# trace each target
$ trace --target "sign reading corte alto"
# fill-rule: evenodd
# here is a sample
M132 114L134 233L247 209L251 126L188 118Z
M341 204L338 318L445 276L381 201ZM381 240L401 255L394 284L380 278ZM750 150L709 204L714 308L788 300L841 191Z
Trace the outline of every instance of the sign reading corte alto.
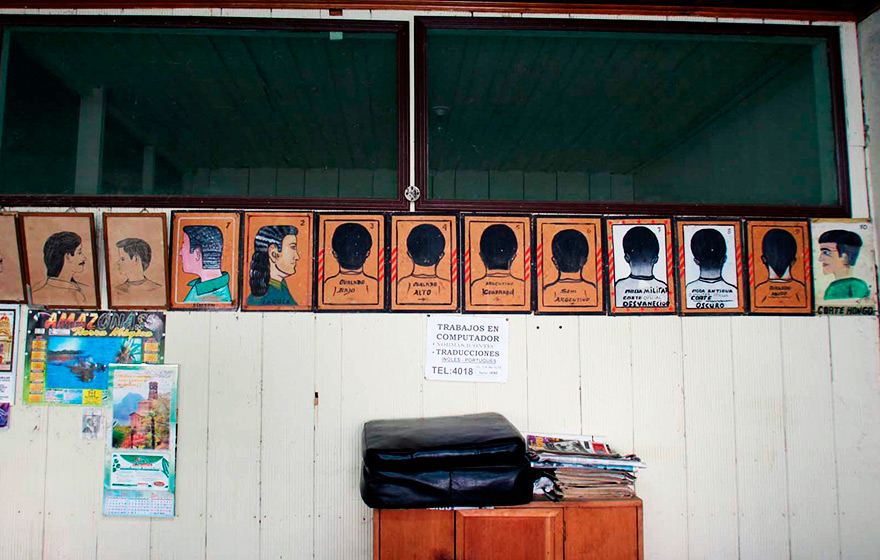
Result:
M506 383L508 376L509 321L503 317L482 317L432 314L427 317L426 364L426 380L437 380Z

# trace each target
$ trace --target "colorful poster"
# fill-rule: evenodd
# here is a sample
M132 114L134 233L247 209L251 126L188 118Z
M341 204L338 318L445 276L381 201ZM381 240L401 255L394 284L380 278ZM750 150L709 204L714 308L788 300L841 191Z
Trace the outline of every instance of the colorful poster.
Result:
M537 298L537 313L605 313L603 277L602 219L580 217L537 217L535 221L536 234Z
M278 310L299 311L312 310L313 274L313 217L312 213L268 212L255 212L245 214L244 239L244 266L247 270L243 284L243 310L254 311Z
M16 378L16 372L18 365L17 331L18 327L18 309L14 307L0 307L0 404L6 403L10 405L14 404L14 398Z
M239 249L241 215L236 212L172 212L172 223L171 309L184 309L234 310L238 308L239 267L240 257Z
M457 220L455 216L424 215L392 215L391 222L391 309L395 311L427 311L434 310L453 311L458 308L458 283Z
M675 313L674 283L671 220L660 218L607 219L609 282L611 314L654 313Z
M464 242L464 310L470 312L527 312L531 311L532 295L531 268L531 220L525 216L489 216L467 215L463 219Z
M877 308L877 292L874 253L874 233L871 223L865 220L813 220L811 225L816 309L817 314L838 315L875 315Z
M808 314L812 312L812 291L810 239L810 227L807 221L780 221L749 221L746 226L747 234L751 312L767 314Z
M23 268L16 215L12 213L0 213L0 302L19 303L26 303L26 294Z
M677 245L679 260L679 278L681 289L681 314L727 314L744 312L744 298L741 235L740 221L680 220L676 222L677 230Z
M44 311L30 310L28 318L23 393L24 402L31 404L54 404L102 406L107 397L109 364L163 363L164 359L165 312L140 312L64 310Z
M326 214L320 216L318 242L318 269L317 278L318 310L383 310L385 306L385 217L381 214L372 215L362 214L344 215Z
M111 401L112 427L107 442L104 484L104 515L111 516L155 517L174 517L178 383L178 365L126 365L112 364L109 369L112 396Z

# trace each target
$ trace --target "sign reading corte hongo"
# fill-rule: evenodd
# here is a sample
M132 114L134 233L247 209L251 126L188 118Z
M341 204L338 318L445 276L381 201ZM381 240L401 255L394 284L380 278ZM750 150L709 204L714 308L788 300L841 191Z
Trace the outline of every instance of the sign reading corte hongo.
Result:
M508 378L509 323L507 318L494 316L482 316L438 315L432 314L427 316L426 366L425 375L428 380L491 382L504 383Z

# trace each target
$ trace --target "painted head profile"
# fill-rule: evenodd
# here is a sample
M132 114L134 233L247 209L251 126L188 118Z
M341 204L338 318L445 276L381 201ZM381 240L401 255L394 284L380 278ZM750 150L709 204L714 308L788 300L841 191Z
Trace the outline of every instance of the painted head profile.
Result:
M830 230L821 234L819 238L820 255L819 259L825 274L833 274L837 277L844 277L849 275L852 268L857 262L863 242L861 236L854 232L845 230Z
M565 229L555 234L551 242L552 262L561 273L576 273L581 271L589 258L589 245L586 236L579 231L572 229Z
M373 240L366 227L359 223L349 222L336 227L331 240L331 246L333 255L342 270L356 271L362 268L371 251Z
M720 272L727 259L727 245L723 234L715 229L709 228L705 228L699 230L692 235L690 246L694 261L702 271Z
M283 225L268 225L260 228L254 238L253 253L250 265L249 278L249 284L253 295L259 297L263 296L268 292L270 280L280 281L296 273L296 263L300 258L297 248L297 238L298 230L295 226Z
M480 240L480 256L488 271L496 270L509 271L518 250L518 242L514 232L507 224L494 224L487 227L482 233Z
M47 238L43 248L43 258L46 268L47 276L51 278L61 278L68 281L72 280L73 275L83 271L87 262L83 251L81 238L77 233L64 231L54 233Z
M771 228L764 236L762 242L762 253L761 260L767 266L771 278L784 278L788 276L790 272L790 268L796 260L797 250L797 243L795 237L788 231L778 228Z
M420 224L411 230L406 239L407 254L413 261L415 265L426 267L436 266L445 254L446 240L442 232L436 225L430 224Z
M629 229L624 236L622 243L625 261L632 267L641 265L653 267L659 260L659 243L656 235L648 228L644 226L636 226Z
M118 254L117 267L122 276L129 280L136 280L142 278L146 269L150 266L152 255L152 251L150 245L144 240L137 238L126 238L116 243Z
M183 238L180 253L182 260L183 272L197 274L205 270L220 270L223 251L223 236L221 231L218 227L211 225L190 225L183 227Z

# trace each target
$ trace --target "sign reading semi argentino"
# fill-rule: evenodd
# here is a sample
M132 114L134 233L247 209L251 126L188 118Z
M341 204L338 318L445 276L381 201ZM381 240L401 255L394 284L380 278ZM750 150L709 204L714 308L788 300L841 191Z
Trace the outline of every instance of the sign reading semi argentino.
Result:
M601 219L580 217L547 217L535 218L536 248L537 313L604 313L603 258L603 240Z

